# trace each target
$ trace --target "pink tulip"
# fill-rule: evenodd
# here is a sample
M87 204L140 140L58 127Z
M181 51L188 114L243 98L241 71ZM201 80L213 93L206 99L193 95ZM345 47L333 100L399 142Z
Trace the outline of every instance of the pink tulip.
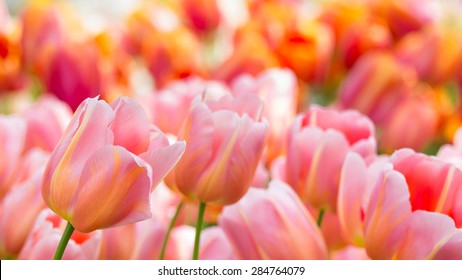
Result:
M104 229L100 232L102 233L101 248L99 258L105 260L127 260L131 259L134 254L134 249L136 242L136 229L135 224L127 224L127 225L116 227Z
M227 237L222 228L218 227L209 227L204 230L202 234L201 242L200 247L199 259L204 260L233 260L237 259L236 255L233 249L230 241Z
M404 149L396 152L388 159L373 163L367 166L359 155L349 154L342 171L342 180L339 193L339 215L341 220L343 233L352 244L365 247L369 256L374 259L417 259L452 258L458 256L455 252L462 249L459 239L460 231L455 227L460 227L460 207L457 200L460 196L462 181L462 172L454 166L436 158Z
M269 162L276 157L284 153L286 137L287 132L291 124L295 118L296 113L298 89L296 77L292 71L288 69L279 69L275 68L266 71L254 78L252 76L245 74L237 77L232 84L232 89L235 95L246 94L256 94L262 99L265 105L263 115L269 121L270 134L266 156Z
M272 181L267 190L252 188L247 193L238 203L225 207L219 219L218 224L223 229L233 246L239 259L325 259L327 255L327 249L321 233L314 220L300 200L290 187L280 181Z
M23 115L27 122L27 126L26 149L30 149L33 147L38 147L51 152L59 141L72 116L72 111L67 104L51 96L47 96L42 98L35 104L24 112Z
M65 133L53 152L46 168L42 188L43 199L50 208L72 224L77 231L86 232L109 227L137 222L151 217L149 198L152 190L178 161L185 149L185 144L180 141L170 146L167 139L159 130L150 130L148 121L140 105L127 98L120 98L109 104L94 98L85 100L75 113Z
M182 131L179 135L178 140L185 140L188 144L184 155L172 172L167 184L172 188L176 188L187 197L203 202L222 205L234 203L244 195L252 182L254 174L262 154L268 129L266 123L261 121L262 104L258 97L251 95L242 95L235 98L229 95L223 96L217 100L210 100L210 96L205 95L203 101L197 99L193 104Z
M181 128L181 126L187 117L189 110L189 108L194 98L205 93L222 95L230 93L225 85L219 82L211 81L206 81L196 77L191 77L186 79L173 82L167 85L167 86L151 95L145 97L141 97L143 106L148 114L151 121L160 128L163 132L177 135Z
M368 118L355 111L348 111L338 112L332 109L325 109L314 106L298 117L293 124L289 133L287 158L286 167L287 181L301 197L303 201L318 209L322 208L336 211L337 197L340 174L343 162L348 151L356 151L366 158L374 156L376 145L373 124Z
M45 208L40 189L43 171L43 164L40 169L36 170L34 175L26 181L15 186L5 197L1 203L0 220L0 254L1 258L16 258L20 252L27 238L40 211Z
M19 256L19 259L30 259L47 260L52 259L61 237L66 222L48 209L41 212L37 219L33 229L29 235L25 244ZM101 232L95 232L88 234L75 231L72 236L62 258L73 260L84 259L86 260L97 259L100 251L101 241Z
M24 147L26 135L26 122L21 118L14 116L0 116L0 189L0 199L3 198L17 179L15 175L15 171L20 161Z

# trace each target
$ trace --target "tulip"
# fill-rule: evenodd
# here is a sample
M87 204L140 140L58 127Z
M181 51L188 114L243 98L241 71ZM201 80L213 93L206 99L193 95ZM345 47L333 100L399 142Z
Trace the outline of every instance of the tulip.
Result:
M330 66L330 61L333 54L334 39L333 34L329 27L320 22L313 22L305 21L298 24L293 28L287 32L281 44L276 48L276 52L281 62L282 66L291 68L299 78L305 81L316 83L322 82L326 79Z
M225 207L218 221L219 226L223 229L232 244L238 259L325 259L327 255L327 250L321 233L313 219L298 197L288 185L278 181L272 181L267 190L252 188L247 193L238 203Z
M356 151L366 158L374 156L376 147L374 131L374 126L368 118L355 111L347 111L339 112L332 109L328 109L312 106L305 113L297 117L289 132L286 167L287 181L301 197L303 201L318 209L336 212L337 196L341 170L347 151Z
M51 52L48 62L45 67L43 78L46 90L67 103L74 111L87 97L95 97L100 93L101 87L101 74L98 65L99 56L95 47L89 44L85 44L63 43L55 47L54 51Z
M266 157L270 163L277 156L284 154L286 135L289 128L295 117L296 113L298 89L296 77L290 69L270 69L253 78L252 76L244 74L236 78L232 83L232 89L235 95L246 94L256 94L262 99L265 105L263 114L269 123L270 135L268 142L268 148L266 152Z
M33 4L27 5L21 16L22 29L21 46L22 58L27 69L32 69L33 72L37 74L43 74L44 68L44 64L49 58L49 52L58 44L63 43L65 35L63 17L60 16L60 12L56 6L48 6L42 3L34 2Z
M32 229L34 222L41 211L45 206L41 194L40 189L43 171L43 164L41 169L36 170L35 174L26 181L15 186L5 197L1 203L0 220L0 255L2 259L7 258L16 258L19 254L28 236Z
M385 20L394 36L400 38L412 32L420 30L426 26L435 23L438 16L438 8L434 6L436 4L431 1L405 0L388 0L386 1L373 1L371 5L372 12Z
M44 209L39 215L31 232L28 237L24 246L19 256L19 259L26 259L47 260L52 258L59 241L65 221L48 209ZM86 234L75 231L73 234L69 243L68 248L64 254L63 258L71 260L88 260L97 259L100 251L101 241L101 231Z
M170 145L161 132L156 130L150 131L148 121L139 104L127 98L121 98L109 104L94 98L85 100L75 113L66 131L53 152L45 170L42 191L43 197L47 205L79 231L84 232L137 222L151 217L149 199L151 191L177 162L184 151L185 144L181 142Z
M462 49L461 45L462 39L458 34L452 33L448 30L444 30L433 26L430 26L418 32L412 33L406 36L396 45L395 52L396 57L403 63L413 68L421 79L434 84L442 84L451 81L456 77L458 64L462 55ZM425 59L422 59L422 53L425 53Z
M186 18L188 22L194 29L200 33L213 31L218 25L220 20L220 15L219 13L217 0L201 0L200 2L188 0L181 0L182 7L186 15Z
M458 256L454 252L461 249L460 236L461 214L458 200L461 194L462 172L454 166L436 158L404 149L396 152L388 159L378 161L367 166L361 158L353 153L348 155L342 171L342 180L339 193L339 214L341 221L343 233L353 244L365 247L369 256L374 259L418 259L451 258Z
M0 199L3 198L17 179L15 175L16 169L20 161L24 147L26 135L26 122L21 118L14 116L6 116L0 115L0 154L2 155L0 158Z
M194 98L201 95L205 92L209 94L217 94L220 96L229 93L229 89L222 83L214 81L206 81L196 77L190 77L185 79L172 82L165 87L153 94L139 98L143 101L142 104L146 110L151 121L163 131L163 132L177 135L179 132L183 123L187 117L189 110L189 108Z
M23 112L23 115L27 123L27 131L25 149L30 149L34 147L37 147L50 152L52 151L60 139L72 116L72 111L67 104L51 96L44 96L37 103Z
M251 184L254 174L263 151L267 133L267 124L261 121L262 104L258 97L251 95L242 95L234 98L229 95L225 95L217 100L206 100L202 102L198 99L193 104L182 131L179 135L178 140L185 140L188 144L184 155L173 170L174 186L187 197L203 202L221 205L232 204L243 196Z

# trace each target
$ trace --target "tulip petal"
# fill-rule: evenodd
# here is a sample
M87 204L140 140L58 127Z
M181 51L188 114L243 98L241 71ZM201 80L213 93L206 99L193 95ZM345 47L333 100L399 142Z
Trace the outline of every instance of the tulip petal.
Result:
M153 172L152 176L153 188L155 188L164 178L169 172L178 162L181 158L186 148L186 144L185 141L180 141L171 145L163 147L150 147L151 150L147 152L140 155L140 157L150 164L152 168Z
M78 186L82 171L89 157L97 150L104 146L113 142L113 132L108 128L114 117L112 109L103 101L98 101L96 97L85 101L79 106L63 136L63 137L57 145L50 158L44 173L44 178L42 188L42 193L45 201L50 208L65 219L70 220L69 213L64 213L62 209L68 209L71 200Z
M152 172L151 168L146 162L132 154L123 148L118 146L106 146L97 151L87 162L83 170L79 188L76 192L71 203L71 209L72 213L70 222L79 232L89 232L97 229L137 222L151 217L150 204L151 183Z
M351 152L347 154L341 173L338 197L338 206L337 211L344 236L353 244L360 247L364 246L363 224L361 214L363 198L365 194L367 182L367 168L363 159L356 153Z
M454 221L446 215L443 214L416 210L409 218L406 223L407 227L406 231L401 238L402 242L397 252L395 253L394 258L399 259L406 259L411 260L432 258L435 253L455 232L455 228Z
M447 242L442 245L438 250L433 257L433 259L448 260L462 260L462 229L458 229L447 241Z
M132 153L137 155L147 151L149 143L149 122L145 113L140 104L131 99L125 97L121 97L110 104L115 113L115 117L110 126L114 133L114 145L121 146L125 148Z
M396 171L387 171L383 172L371 194L365 217L365 233L366 249L369 256L373 259L391 259L398 248L401 239L405 230L405 221L411 213L411 206L409 200L409 193L404 176Z

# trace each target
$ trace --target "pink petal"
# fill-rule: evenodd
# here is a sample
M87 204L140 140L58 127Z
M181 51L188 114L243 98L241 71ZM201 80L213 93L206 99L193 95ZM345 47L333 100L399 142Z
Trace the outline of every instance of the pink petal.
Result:
M441 246L435 254L434 253L433 259L446 260L462 260L462 231L459 229Z
M382 174L372 192L365 216L365 242L368 255L373 259L391 259L398 248L402 237L405 232L405 222L411 212L411 206L409 202L409 193L405 179L401 174L395 171L385 171Z
M151 217L150 206L151 180L152 174L151 167L145 162L135 156L123 148L118 146L106 146L95 153L87 162L81 176L79 187L72 200L71 207L71 217L70 222L79 232L89 232L98 229L137 222Z
M344 235L348 241L357 246L364 246L364 239L362 215L362 204L365 194L367 182L367 168L365 162L358 154L350 152L347 155L342 169L338 197L338 206L337 211Z
M432 258L436 252L455 232L455 226L453 220L446 215L418 210L413 213L406 222L407 228L401 239L403 240L397 252L395 253L394 258L399 259L425 259Z
M137 155L147 151L149 143L149 137L150 133L149 128L149 122L145 113L140 104L131 99L125 97L121 97L110 104L115 113L115 117L110 127L114 133L114 145L122 146L132 153Z
M42 193L46 203L51 209L66 219L69 219L68 212L68 208L71 200L78 186L82 171L89 157L96 151L102 147L113 142L113 132L108 128L114 117L112 109L103 101L98 101L96 97L85 101L79 106L63 136L53 152L45 170L42 188Z
M157 186L164 178L168 173L178 162L182 156L185 150L186 146L185 141L180 141L165 147L153 147L147 152L140 155L140 157L150 164L152 168L153 172L152 179L153 188Z

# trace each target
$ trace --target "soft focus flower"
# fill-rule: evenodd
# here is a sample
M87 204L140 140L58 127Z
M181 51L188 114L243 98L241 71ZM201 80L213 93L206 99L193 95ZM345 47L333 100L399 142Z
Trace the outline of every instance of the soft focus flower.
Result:
M41 162L41 167L35 170L33 174L26 180L14 186L1 202L0 211L0 256L2 259L7 258L14 258L18 256L27 238L40 211L46 207L41 195L41 184L44 166L48 158L48 154L41 154L37 160Z
M284 183L273 180L267 190L252 188L247 193L238 203L225 207L219 219L218 224L224 231L231 242L239 259L326 259L327 251L322 235L315 222L296 194Z
M216 94L220 96L229 93L229 89L223 84L217 81L211 81L203 80L198 77L190 77L185 79L169 83L168 85L152 94L146 96L140 97L141 103L145 109L151 121L163 131L163 132L177 135L180 130L183 123L186 119L193 99L205 93L214 95Z
M262 104L261 100L255 95L241 95L235 98L230 95L226 95L214 100L205 95L203 101L196 99L191 107L189 115L182 130L178 136L178 140L185 140L188 144L184 155L173 170L167 181L167 185L172 188L177 189L186 196L202 202L223 205L234 203L244 195L253 180L254 174L261 157L268 131L268 125L261 120Z
M83 44L65 43L56 46L51 52L49 60L44 69L43 80L47 91L55 95L60 99L66 102L75 111L82 101L89 97L94 97L100 94L101 88L101 74L97 64L99 59L99 55L95 47L90 44Z
M232 90L235 95L246 94L255 94L259 96L264 103L264 109L263 114L269 123L270 133L267 150L265 155L269 162L276 157L284 153L287 132L296 115L298 91L296 78L292 71L288 69L271 69L262 73L254 78L249 75L242 75L236 78L232 83Z
M453 252L461 249L462 244L456 241L460 239L461 232L455 227L460 227L461 219L461 214L459 202L462 174L456 167L433 157L404 149L396 152L387 160L371 164L369 168L361 158L353 153L348 155L342 173L342 180L339 195L339 214L342 224L343 232L353 244L365 247L370 257L376 259L429 259L441 257L458 256Z
M400 61L414 69L418 75L420 79L432 83L443 83L454 80L459 62L462 55L462 37L458 33L433 26L429 26L421 31L409 34L405 37L396 45L395 54Z
M31 232L28 237L26 242L19 256L19 259L40 260L47 260L52 259L61 237L62 236L65 224L63 219L49 210L50 209L44 209L39 215ZM62 259L79 260L77 259L88 260L97 259L100 251L101 241L101 232L98 231L87 234L76 231L72 235Z
M366 158L374 156L376 147L373 123L366 117L355 111L344 111L340 112L333 109L324 109L320 107L312 106L303 114L297 117L292 126L289 133L286 166L287 181L301 197L303 201L318 209L328 209L335 212L337 201L337 196L340 174L344 159L348 151L356 151Z
M36 147L51 152L54 148L60 139L72 116L72 111L67 104L51 96L44 96L31 107L25 110L22 114L27 123L27 131L25 147L26 150Z
M421 150L428 144L435 135L439 121L439 115L435 105L432 101L433 90L426 85L418 83L416 74L412 69L401 64L390 53L382 51L369 53L359 59L343 81L339 91L338 104L341 108L350 108L358 110L371 118L377 126L379 134L379 147L386 152L392 152L396 149L406 147Z
M330 66L330 61L333 54L333 50L334 38L331 30L321 22L302 21L296 25L292 29L287 32L283 40L276 50L282 66L291 68L300 79L309 82L322 82L326 79Z
M158 130L150 131L148 121L140 105L127 98L121 98L109 104L94 98L83 102L74 115L62 138L53 152L46 168L42 188L44 200L51 209L67 220L79 231L83 232L141 221L150 217L149 199L152 188L156 186L180 158L186 145L181 142L169 145L167 138Z
M217 0L202 0L198 1L188 0L181 0L181 3L188 22L192 27L200 33L204 33L212 31L218 26L220 19L220 14L218 9Z
M0 192L0 199L4 197L13 183L17 180L15 173L17 167L24 149L26 134L26 122L21 118L14 116L8 116L0 115Z

